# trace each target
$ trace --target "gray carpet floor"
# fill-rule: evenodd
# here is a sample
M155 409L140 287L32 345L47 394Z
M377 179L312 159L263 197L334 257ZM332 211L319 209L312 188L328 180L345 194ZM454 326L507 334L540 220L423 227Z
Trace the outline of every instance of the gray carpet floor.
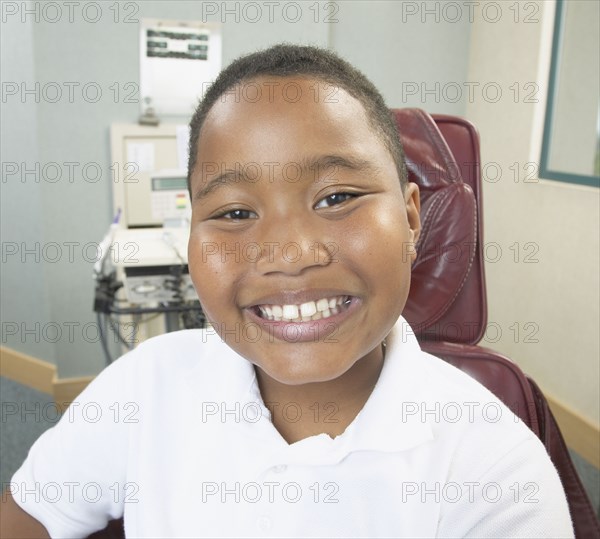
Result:
M0 480L3 490L24 460L31 445L43 432L54 425L58 419L53 399L48 395L34 390L8 379L0 376L0 392L1 410L0 433ZM596 511L600 519L600 471L575 453L571 452L574 463Z
M13 474L20 466L24 460L31 445L41 434L57 422L56 408L52 397L48 395L29 388L6 378L0 376L0 404L1 408L0 429L0 481L3 487L9 482Z

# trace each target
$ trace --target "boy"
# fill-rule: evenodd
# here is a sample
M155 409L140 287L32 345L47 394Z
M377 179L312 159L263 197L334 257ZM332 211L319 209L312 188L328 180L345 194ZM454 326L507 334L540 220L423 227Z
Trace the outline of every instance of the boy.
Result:
M418 188L408 183L396 129L380 94L363 75L331 53L317 48L282 45L237 60L219 76L192 118L188 180L193 204L188 266L201 303L216 332L196 330L172 333L147 341L105 370L80 396L76 407L98 406L94 421L67 413L58 426L42 436L13 480L7 506L16 514L18 504L53 536L82 537L124 513L127 537L573 537L570 519L561 483L540 441L488 391L458 370L422 352L401 314L409 292L411 264L420 228ZM493 419L465 413L460 421L436 421L426 414L413 414L414 408L431 409L438 403L470 403L471 410L484 405L499 411Z

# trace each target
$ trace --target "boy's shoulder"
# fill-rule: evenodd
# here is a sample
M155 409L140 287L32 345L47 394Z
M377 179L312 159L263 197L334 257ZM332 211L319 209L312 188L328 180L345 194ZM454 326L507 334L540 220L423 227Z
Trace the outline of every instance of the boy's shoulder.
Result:
M428 393L434 391L438 397L446 396L450 398L460 397L460 399L489 397L495 400L498 399L489 389L471 375L448 362L443 359L421 350L420 358L422 375L428 380L427 389Z
M392 351L391 358L392 362L385 381L387 400L400 414L401 420L429 425L433 437L449 446L462 447L471 444L473 448L496 446L500 453L509 451L523 442L532 442L535 446L540 444L535 435L511 410L500 398L469 374L442 359L423 351L414 336L403 334L399 324L391 335Z
M213 359L218 359L235 355L231 349L223 341L213 329L188 329L171 332L152 337L142 342L132 350L117 360L144 364L148 367L166 363L170 367L182 368L186 365L193 365Z
M421 350L419 357L415 386L423 404L428 402L432 413L432 417L441 417L445 422L453 423L456 416L458 423L466 419L468 423L477 423L481 421L488 424L512 424L520 422L504 401L481 382L466 372L438 357Z
M107 380L119 380L124 390L146 387L163 388L168 391L172 389L183 380L190 384L193 379L208 384L210 380L216 381L238 373L250 374L251 365L226 345L214 330L210 329L190 329L171 332L149 338L122 356L105 369L97 378Z
M472 376L444 360L421 349L420 345L404 319L400 319L388 337L391 345L388 349L396 366L390 369L391 373L401 382L403 391L407 394L424 400L435 401L448 400L446 401L475 399L479 401L484 399L500 401L495 395Z

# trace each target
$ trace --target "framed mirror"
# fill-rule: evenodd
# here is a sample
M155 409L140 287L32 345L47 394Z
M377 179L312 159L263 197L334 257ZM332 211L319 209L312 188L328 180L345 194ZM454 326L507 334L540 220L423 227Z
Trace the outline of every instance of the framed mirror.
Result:
M540 167L540 178L600 187L600 2L582 0L557 0L548 95Z

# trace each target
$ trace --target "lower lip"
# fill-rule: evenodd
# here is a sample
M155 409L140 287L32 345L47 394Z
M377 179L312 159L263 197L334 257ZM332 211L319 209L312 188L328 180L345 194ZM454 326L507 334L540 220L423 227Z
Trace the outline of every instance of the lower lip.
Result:
M358 308L361 302L358 298L352 297L348 306L342 311L325 319L313 320L302 322L278 321L264 319L258 315L251 309L245 309L252 321L261 327L271 341L275 339L286 342L292 343L325 341L333 343L337 342L335 337L341 324L345 322Z

